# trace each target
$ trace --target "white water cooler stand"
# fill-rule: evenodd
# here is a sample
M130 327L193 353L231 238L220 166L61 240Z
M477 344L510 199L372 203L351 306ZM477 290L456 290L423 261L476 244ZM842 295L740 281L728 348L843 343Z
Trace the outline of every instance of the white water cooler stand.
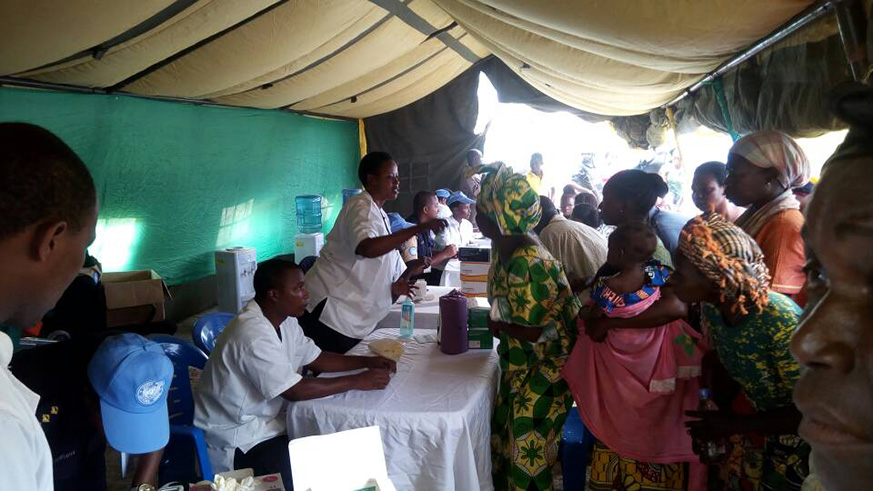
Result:
M295 236L295 247L294 254L295 260L298 264L303 259L310 256L319 256L321 250L324 245L324 237L323 233L300 233Z
M257 256L255 248L236 247L215 252L215 261L218 311L235 314L239 313L242 309L255 295L253 283L253 279L257 266Z

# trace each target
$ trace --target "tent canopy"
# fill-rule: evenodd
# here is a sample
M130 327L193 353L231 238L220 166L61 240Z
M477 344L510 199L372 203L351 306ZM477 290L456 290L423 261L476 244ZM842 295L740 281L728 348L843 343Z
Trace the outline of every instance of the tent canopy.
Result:
M233 106L277 108L360 119L395 110L436 91L479 60L493 54L528 83L551 98L583 111L610 116L642 114L667 102L730 57L760 39L812 4L813 0L646 0L573 1L551 0L162 0L136 1L127 0L10 0L0 4L0 76L144 95L206 100Z

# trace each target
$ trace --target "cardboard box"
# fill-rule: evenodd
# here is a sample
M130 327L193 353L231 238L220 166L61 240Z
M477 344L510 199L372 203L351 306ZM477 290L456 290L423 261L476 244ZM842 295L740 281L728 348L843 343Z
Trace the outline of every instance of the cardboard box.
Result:
M484 297L487 296L487 282L480 282L462 281L461 292L469 297L472 296Z
M461 262L471 262L490 263L491 259L491 248L469 247L459 247L458 257Z
M468 331L468 349L494 349L494 337L488 328L470 328Z
M488 279L491 263L469 262L460 262L460 273L462 281L475 281L486 282Z
M107 327L116 327L162 321L165 319L164 299L170 296L169 290L161 277L151 269L139 271L104 273L101 278L105 290L107 313Z

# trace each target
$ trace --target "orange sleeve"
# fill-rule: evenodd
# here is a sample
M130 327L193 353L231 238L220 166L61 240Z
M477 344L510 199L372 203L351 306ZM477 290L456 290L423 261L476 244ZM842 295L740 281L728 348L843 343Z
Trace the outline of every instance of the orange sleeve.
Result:
M788 210L773 217L762 229L756 237L756 241L761 248L771 276L771 290L788 295L798 294L803 288L806 278L803 269L805 262L805 252L801 231L804 221L802 214L796 210Z

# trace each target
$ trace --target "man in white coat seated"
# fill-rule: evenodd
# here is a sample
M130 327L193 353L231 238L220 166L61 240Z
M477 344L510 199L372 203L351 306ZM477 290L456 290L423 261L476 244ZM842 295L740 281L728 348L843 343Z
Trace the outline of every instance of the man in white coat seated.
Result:
M309 297L305 289L303 272L295 263L278 259L271 259L259 265L254 277L255 297L221 334L201 376L195 396L195 413L194 424L205 432L210 459L216 472L251 467L256 475L281 473L285 489L291 489L291 476L285 415L287 401L315 399L351 390L380 390L388 385L391 372L397 369L394 361L375 356L347 356L322 351L304 335L295 318L303 313ZM332 378L302 377L301 372L304 367L316 372L341 372L366 369L360 373Z

